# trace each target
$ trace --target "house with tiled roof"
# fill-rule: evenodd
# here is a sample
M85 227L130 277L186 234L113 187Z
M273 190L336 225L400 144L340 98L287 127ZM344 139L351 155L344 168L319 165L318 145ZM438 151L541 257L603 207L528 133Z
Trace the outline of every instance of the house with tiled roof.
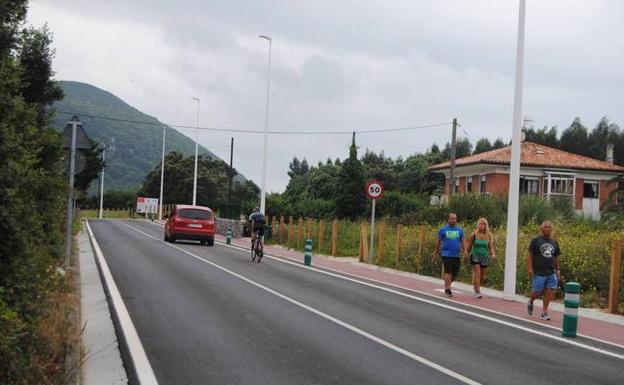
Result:
M615 185L607 183L618 175L624 174L624 167L613 164L612 147L607 156L612 161L601 161L538 144L524 141L521 146L520 193L538 196L548 199L555 196L562 196L571 198L577 211L587 217L596 219L600 218L600 208L607 199L610 192L615 189ZM454 191L459 194L472 193L503 196L508 195L511 152L511 146L457 159L455 163L455 182ZM450 161L429 167L429 171L442 173L446 175L445 194L450 192Z

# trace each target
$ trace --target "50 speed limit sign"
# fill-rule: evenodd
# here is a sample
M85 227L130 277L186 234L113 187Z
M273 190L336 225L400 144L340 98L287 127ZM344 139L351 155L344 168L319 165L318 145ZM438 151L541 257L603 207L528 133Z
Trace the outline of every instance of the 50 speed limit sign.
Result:
M368 198L371 199L379 199L383 198L384 192L384 188L382 182L378 180L372 180L367 183L366 188L366 193Z

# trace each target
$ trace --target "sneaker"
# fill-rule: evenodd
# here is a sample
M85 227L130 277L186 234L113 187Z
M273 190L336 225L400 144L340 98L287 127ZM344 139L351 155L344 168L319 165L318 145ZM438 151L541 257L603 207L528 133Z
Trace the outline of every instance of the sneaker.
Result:
M532 316L533 314L533 303L529 301L527 304L527 312L529 316Z
M451 296L452 298L452 293L451 289L445 289L445 292L446 296L450 298Z
M550 321L551 319L551 318L547 313L543 313L539 318L541 319L539 320Z
M474 295L475 298L481 299L483 297L481 293L479 292L475 292Z

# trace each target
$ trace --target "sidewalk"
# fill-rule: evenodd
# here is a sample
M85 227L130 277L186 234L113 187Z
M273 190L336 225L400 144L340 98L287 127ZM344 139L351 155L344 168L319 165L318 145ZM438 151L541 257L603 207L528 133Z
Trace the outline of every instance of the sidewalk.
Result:
M549 307L549 313L552 317L552 321L541 321L537 318L541 312L541 301L535 301L535 311L532 317L527 316L526 305L528 298L519 295L512 301L504 300L502 292L492 289L482 288L483 298L479 300L473 296L473 290L471 285L460 283L453 283L453 298L449 299L444 296L443 289L443 283L441 279L360 263L357 258L333 257L313 255L312 265L317 267L399 288L418 292L427 295L439 297L445 301L456 302L523 320L528 321L525 326L530 327L531 323L549 326L556 329L560 329L562 324L563 310L562 304L558 302L551 303ZM578 334L583 336L601 340L608 343L624 346L624 316L609 314L599 310L582 308L579 312L579 321ZM266 245L265 254L303 263L303 253L298 251L286 249L280 246ZM231 245L248 249L251 241L247 238L232 238ZM225 243L225 237L217 234L216 241Z

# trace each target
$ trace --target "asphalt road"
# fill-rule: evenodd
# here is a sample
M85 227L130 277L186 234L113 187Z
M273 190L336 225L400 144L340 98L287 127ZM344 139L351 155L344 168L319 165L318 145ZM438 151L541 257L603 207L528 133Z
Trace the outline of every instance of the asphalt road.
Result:
M439 299L444 306L418 299L400 295L268 258L260 264L252 263L248 252L219 245L208 247L193 243L177 243L172 247L162 241L163 229L152 223L135 221L90 220L90 224L114 277L160 384L457 384L474 382L488 384L624 384L624 360L606 354L455 310L464 308ZM624 355L623 351L580 339L579 342ZM557 336L556 331L544 328L543 333ZM523 321L502 318L506 322L519 324Z

